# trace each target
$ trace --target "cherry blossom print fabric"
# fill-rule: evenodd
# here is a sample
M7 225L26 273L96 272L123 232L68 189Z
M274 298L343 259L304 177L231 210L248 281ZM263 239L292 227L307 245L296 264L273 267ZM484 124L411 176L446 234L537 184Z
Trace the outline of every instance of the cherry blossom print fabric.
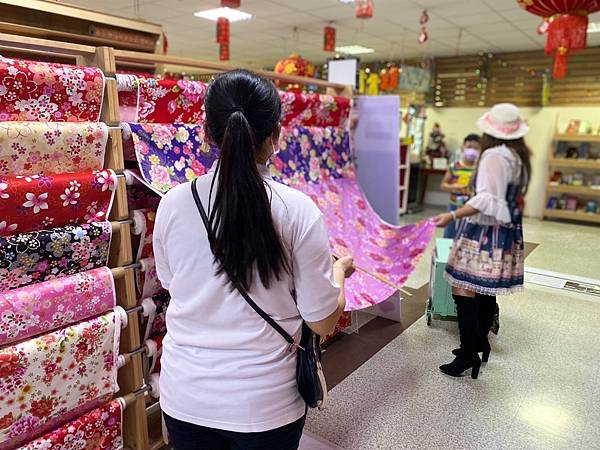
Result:
M153 257L149 257L140 260L141 268L136 271L136 284L141 297L144 298L150 297L162 291L163 289L158 277L155 265L155 261Z
M105 82L103 72L97 68L5 58L0 57L0 121L98 122L100 117Z
M111 271L107 267L104 267L56 279L24 286L16 289L0 292L0 346L6 345L64 327L70 324L99 315L112 309L116 304L114 283Z
M152 321L148 323L149 327L149 337L154 337L166 333L166 315L171 297L167 291L163 291L151 297L155 307L155 313Z
M308 94L280 91L279 94L282 104L282 126L328 127L330 126L348 128L352 103L351 99L347 98L320 94Z
M120 399L115 399L73 420L33 441L23 446L21 450L119 450L123 448L122 424L123 408Z
M184 80L158 80L150 78L138 78L139 94L139 107L136 121L143 123L160 123L165 124L174 123L198 124L203 118L203 103L207 88L206 83Z
M138 183L134 183L127 186L127 193L129 210L146 209L151 209L156 210L161 198L157 193L149 189L145 184Z
M217 158L217 147L210 146L205 142L203 126L199 125L149 124L137 124L131 123L124 126L129 129L142 176L148 185L157 192L164 194L171 188L177 185L191 180L206 173Z
M152 343L153 341L153 345L156 349L156 353L148 358L148 367L147 374L160 373L161 366L160 365L160 361L162 354L162 350L163 340L165 336L164 334L156 336L152 337L149 339Z
M82 123L46 122L0 122L0 176L17 176L48 173L99 170L104 166L105 149L108 137L108 129L105 123L86 122Z
M116 175L111 169L82 172L40 175L0 177L0 236L41 230L68 225L96 222L106 220L111 209L116 183Z
M116 74L115 76L117 84L120 119L124 122L133 122L137 121L137 113L139 106L139 101L138 78L137 76L129 74Z
M46 433L49 427L54 428L71 419L69 415L72 411L111 396L118 390L116 364L118 353L121 322L119 314L110 313L19 343L0 349L0 436L0 447L5 448L21 445Z
M156 210L150 209L135 210L133 214L134 220L134 228L133 232L140 236L136 259L137 261L154 255L153 250L152 243L154 226L156 214Z
M0 292L16 289L29 284L42 282L98 268L107 265L112 233L111 223L106 222L95 223L61 227L49 230L37 231L5 237L0 237Z

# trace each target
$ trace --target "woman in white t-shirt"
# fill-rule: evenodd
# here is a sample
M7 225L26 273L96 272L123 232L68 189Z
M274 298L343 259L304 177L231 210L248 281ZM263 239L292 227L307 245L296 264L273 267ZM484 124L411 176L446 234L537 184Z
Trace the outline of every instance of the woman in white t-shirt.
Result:
M157 272L163 286L169 290L172 298L167 314L167 334L164 340L160 383L161 403L167 427L175 450L202 449L297 449L303 428L306 409L295 380L296 357L283 338L248 305L233 285L242 285L258 305L298 341L303 319L318 334L327 336L333 329L345 307L344 280L352 271L352 257L343 258L332 264L326 227L322 213L306 195L272 180L265 165L279 139L281 106L278 94L272 83L248 71L236 70L218 76L211 84L205 98L206 136L220 148L220 158L209 174L199 178L196 187L200 200L207 210L213 237L212 251L189 183L175 187L162 200L157 213L154 234L154 248Z

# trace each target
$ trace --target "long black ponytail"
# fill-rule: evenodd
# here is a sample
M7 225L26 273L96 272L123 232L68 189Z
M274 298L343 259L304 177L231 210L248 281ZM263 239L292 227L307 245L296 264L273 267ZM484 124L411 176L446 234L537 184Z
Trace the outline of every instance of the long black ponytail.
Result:
M234 70L217 76L210 86L205 97L206 133L221 148L213 184L216 180L216 192L213 204L209 212L209 219L213 233L211 245L218 266L217 274L224 273L234 285L238 284L249 290L253 282L253 272L257 270L262 284L268 288L273 279L280 279L282 273L289 271L289 264L283 244L273 222L270 204L270 192L257 167L257 158L263 150L265 143L276 132L281 114L281 104L277 91L271 82L251 72L244 70Z

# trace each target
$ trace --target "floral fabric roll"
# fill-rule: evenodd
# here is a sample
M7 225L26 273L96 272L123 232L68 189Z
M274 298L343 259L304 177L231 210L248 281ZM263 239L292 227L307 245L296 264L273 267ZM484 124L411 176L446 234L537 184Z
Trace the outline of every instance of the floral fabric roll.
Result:
M8 346L0 350L0 438L0 447L5 448L21 445L34 439L72 419L71 413L112 395L118 390L116 361L118 356L121 321L119 313L110 313L16 344Z
M71 122L0 122L0 176L18 176L34 174L96 170L103 168L108 132L107 124L90 122L79 123Z
M111 224L107 222L101 222L74 226L67 226L48 230L19 234L7 237L0 237L0 292L18 288L33 283L37 283L101 267L107 265L112 232Z
M7 58L0 57L0 121L98 122L101 113L104 89L104 76L101 70L96 68Z
M284 92L280 91L280 97L282 104L282 126L325 127L329 126L347 128L349 124L349 120L352 103L351 99L347 98L328 95L316 94L307 94L291 92Z
M112 309L116 304L114 281L110 269L103 267L72 275L25 286L13 290L0 292L0 346L2 346L64 327L68 325L103 313Z
M141 298L146 298L151 297L163 290L162 286L158 277L155 265L155 261L153 257L148 257L139 261L142 265L141 269L136 270L136 282L139 294L140 294Z
M207 88L206 84L201 82L182 80L158 80L150 78L140 78L138 82L139 90L139 105L137 121L144 123L176 123L197 124L203 119L203 103Z
M116 186L116 175L111 169L82 172L10 177L0 177L0 236L42 230L69 225L96 222L107 220L111 208Z
M77 449L86 450L119 450L123 448L123 408L120 399L115 399L73 420L33 441L23 446L21 450L73 450Z

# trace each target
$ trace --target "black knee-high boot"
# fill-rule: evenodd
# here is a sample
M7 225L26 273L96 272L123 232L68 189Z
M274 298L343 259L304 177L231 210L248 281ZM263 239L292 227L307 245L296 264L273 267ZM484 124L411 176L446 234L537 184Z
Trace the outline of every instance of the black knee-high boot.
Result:
M440 370L447 375L458 377L471 367L472 370L471 375L474 380L478 377L481 361L477 353L480 335L479 320L479 313L476 299L469 297L453 295L457 308L457 315L460 339L460 350L453 362L440 366Z
M479 324L480 334L478 350L482 352L482 362L486 362L489 360L489 356L491 349L488 339L488 335L494 321L496 309L496 297L487 295L477 294L476 299L479 309Z

